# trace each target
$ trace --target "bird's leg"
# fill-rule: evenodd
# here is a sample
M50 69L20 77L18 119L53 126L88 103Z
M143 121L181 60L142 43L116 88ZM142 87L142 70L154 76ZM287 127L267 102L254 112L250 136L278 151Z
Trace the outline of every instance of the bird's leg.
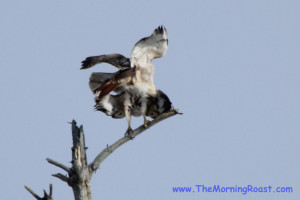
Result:
M127 131L126 129L126 131L124 136L129 137L131 139L135 138L132 136L133 132L132 128L131 128L129 124Z
M146 128L150 127L149 126L150 121L147 120L145 115L144 117L143 115L144 119L144 127Z
M128 127L125 133L125 136L130 138L131 139L135 138L132 135L133 131L130 124L131 124L131 120L130 105L130 101L126 101L128 100L126 98L124 102L125 116L126 118L128 123Z
M143 115L144 121L144 127L147 128L149 127L149 123L150 123L146 118L147 104L146 98L143 102L142 100L141 110Z
M130 120L128 123L128 127L125 133L125 136L130 138L131 139L135 138L132 136L133 132L132 127L131 129Z

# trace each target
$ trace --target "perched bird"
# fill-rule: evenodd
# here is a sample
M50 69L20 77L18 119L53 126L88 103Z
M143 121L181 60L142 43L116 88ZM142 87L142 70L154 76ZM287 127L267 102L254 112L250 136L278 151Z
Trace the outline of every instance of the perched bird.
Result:
M107 95L102 98L101 101L97 101L95 107L96 110L100 111L113 118L121 118L125 117L124 104L125 96L125 92L123 92L116 95ZM167 95L160 90L157 90L155 96L148 96L146 102L147 103L147 107L146 116L148 116L154 119L160 115L161 114L168 111L172 109L172 104ZM137 117L142 115L141 110L141 98L136 99L132 96L131 95L130 102L131 100L130 113L131 115Z
M120 54L113 54L87 57L82 63L82 69L87 69L99 63L107 63L116 67L121 70L114 73L102 73L100 72L91 74L89 83L91 90L95 93L96 109L104 112L112 117L119 118L125 116L128 122L128 128L126 132L128 134L132 133L132 129L130 125L131 119L131 115L136 116L144 115L144 126L147 127L149 123L145 116L154 116L171 109L171 103L168 97L161 91L156 89L153 82L154 68L152 61L153 59L163 57L166 53L168 44L167 31L164 27L160 26L148 37L143 38L136 43L132 51L130 59ZM118 95L109 95L113 90ZM150 113L158 113L154 115Z

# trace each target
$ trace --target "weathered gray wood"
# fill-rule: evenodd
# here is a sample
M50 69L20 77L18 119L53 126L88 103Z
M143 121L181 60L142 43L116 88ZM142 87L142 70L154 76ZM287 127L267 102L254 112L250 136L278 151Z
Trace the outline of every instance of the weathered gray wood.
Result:
M60 163L49 158L45 159L51 164L52 164L64 170L69 173L71 172L71 169L68 167Z
M90 186L91 174L92 174L87 164L86 149L83 129L81 125L79 129L74 119L71 124L72 124L72 137L73 141L72 152L72 167L70 168L60 163L49 158L46 158L48 162L64 170L68 173L68 177L60 173L55 174L51 175L65 182L73 189L73 193L76 200L91 200L91 191Z
M76 200L91 200L91 191L90 182L93 174L99 167L102 162L115 150L123 144L145 131L146 129L143 125L134 130L130 136L125 136L120 139L100 152L94 160L93 162L88 165L86 153L86 149L84 135L83 127L81 126L78 128L74 119L71 124L72 124L72 136L73 140L72 153L72 167L70 168L60 163L49 158L46 159L49 163L62 169L68 173L67 176L60 173L55 174L51 175L65 182L73 189L73 193ZM163 120L180 113L176 110L171 110L165 113L164 113L149 123L148 128ZM44 197L42 198L35 194L29 187L25 186L25 187L36 199L43 200L52 200L52 185L50 185L50 192L49 196L44 190Z
M44 189L44 197L40 197L29 187L25 185L25 188L38 200L53 200L52 197L52 190L53 192L52 184L50 184L49 194L47 194L47 193Z
M70 178L69 185L72 187L75 199L76 200L91 200L91 191L90 184L91 174L89 168L87 164L86 153L86 149L84 136L83 127L78 128L76 125L76 121L74 119L72 122L72 136L73 140L72 155L72 164L71 173L69 173Z
M90 167L92 171L96 171L101 163L103 162L105 158L109 156L112 152L122 145L143 132L147 129L159 122L172 116L178 114L180 114L177 109L176 111L175 109L162 114L155 119L149 123L148 128L144 128L146 127L143 125L142 125L136 129L135 129L131 135L131 137L125 136L120 139L111 145L106 147L104 150L102 150L90 165Z
M66 176L61 174L62 173L58 173L56 174L52 174L52 176L58 178L63 181L69 184L70 179Z

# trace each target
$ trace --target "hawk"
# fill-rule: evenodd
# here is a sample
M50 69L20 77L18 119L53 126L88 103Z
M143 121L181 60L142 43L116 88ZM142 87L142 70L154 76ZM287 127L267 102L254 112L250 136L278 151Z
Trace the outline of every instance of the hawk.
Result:
M113 118L121 118L125 117L124 104L126 94L127 93L123 92L116 95L107 95L101 99L101 101L96 102L95 109L104 113L108 116L110 116ZM172 108L172 104L168 97L165 93L160 90L157 90L155 96L149 96L146 101L147 107L146 116L148 116L154 119L160 115L161 114L168 111ZM130 114L133 116L137 117L142 115L141 110L141 99L136 99L132 96L130 99L131 106L130 107Z
M154 117L166 111L171 109L171 103L168 97L161 91L156 89L153 81L154 69L152 62L153 59L162 57L166 54L168 43L167 32L166 28L159 26L151 35L140 40L136 43L131 53L130 59L120 54L112 54L88 57L83 61L81 69L86 69L100 63L107 63L117 67L119 71L112 73L102 73L100 72L91 74L89 85L93 93L95 93L96 109L106 113L106 114L116 118L121 118L125 116L128 122L128 127L126 134L132 133L132 129L130 124L131 120L131 116L139 116L143 115L144 119L144 126L147 127L149 122L146 118L146 116ZM112 91L116 92L116 95L110 95Z

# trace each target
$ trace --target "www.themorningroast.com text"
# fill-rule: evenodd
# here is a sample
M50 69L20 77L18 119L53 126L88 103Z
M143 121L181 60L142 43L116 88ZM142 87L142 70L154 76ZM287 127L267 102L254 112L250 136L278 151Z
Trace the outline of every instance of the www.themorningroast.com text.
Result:
M240 193L244 195L248 194L249 193L293 193L293 188L289 186L273 187L275 186L255 186L251 185L241 186L236 185L234 186L210 185L212 186L201 184L203 185L185 186L178 186L172 187L172 191L175 193Z

